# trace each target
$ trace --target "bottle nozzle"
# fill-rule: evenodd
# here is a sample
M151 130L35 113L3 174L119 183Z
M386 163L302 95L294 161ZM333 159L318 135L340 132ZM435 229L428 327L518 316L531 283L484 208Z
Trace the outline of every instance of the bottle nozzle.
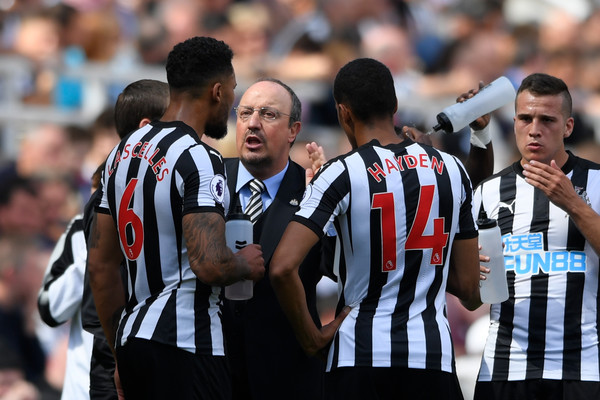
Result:
M484 220L488 218L487 215L486 211L482 208L481 207L479 214L478 219Z

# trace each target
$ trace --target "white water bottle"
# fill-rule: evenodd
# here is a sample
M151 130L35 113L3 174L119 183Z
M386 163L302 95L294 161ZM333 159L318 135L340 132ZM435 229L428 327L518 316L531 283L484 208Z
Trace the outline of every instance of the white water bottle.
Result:
M249 216L243 213L239 205L233 213L229 214L226 223L226 242L228 247L235 253L247 245L253 243L253 226ZM225 287L225 298L232 300L247 300L253 297L253 286L254 282L251 280L242 280Z
M477 221L479 232L479 243L481 246L480 254L490 257L490 261L485 264L490 270L486 280L480 280L480 295L482 303L491 304L495 304L500 303L508 299L508 292L501 235L500 229L495 219L488 218L484 210L482 210Z
M461 102L452 105L443 109L436 117L438 124L433 127L434 132L442 129L448 133L457 132L478 118L497 109L514 100L516 92L514 87L508 78L502 76L480 89L478 93L474 96Z

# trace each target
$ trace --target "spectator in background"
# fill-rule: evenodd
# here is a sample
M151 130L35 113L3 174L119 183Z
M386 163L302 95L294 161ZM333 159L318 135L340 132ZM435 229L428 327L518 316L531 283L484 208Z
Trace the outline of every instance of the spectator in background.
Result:
M37 243L26 237L3 234L0 238L0 341L14 351L14 356L21 361L25 379L36 386L40 392L57 395L59 388L52 388L46 379L46 363L47 357L36 334L35 303L36 292L41 282L43 274L42 260L46 260L47 254ZM5 358L4 353L0 358Z
M18 153L14 159L9 162L0 169L0 181L17 176L24 178L32 179L45 176L61 176L72 169L69 166L70 161L67 159L69 154L68 149L69 147L68 136L65 130L62 126L54 124L42 124L32 128L25 133L19 144Z
M25 372L23 369L23 363L20 355L2 339L0 339L0 370L0 399L13 400L40 400L41 396L40 391L30 382L25 379Z
M41 209L41 205L38 198L37 188L31 180L18 177L15 177L0 181L0 236L14 234L36 237L41 233L43 221Z
M93 174L99 165L103 163L109 153L112 149L120 140L115 125L115 115L114 106L112 105L105 108L96 118L90 128L91 142L89 150L85 155L81 167L80 175L85 183L81 191L88 194L91 192L90 181Z

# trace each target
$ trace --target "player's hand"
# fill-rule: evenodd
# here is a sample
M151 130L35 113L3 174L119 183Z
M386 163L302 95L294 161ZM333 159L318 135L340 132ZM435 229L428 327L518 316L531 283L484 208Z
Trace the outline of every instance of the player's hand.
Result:
M491 114L489 113L478 118L469 125L474 131L480 130L486 127L489 123L491 118ZM472 89L467 92L460 95L456 100L457 104L473 97L484 87L484 83L480 80L478 89Z
M251 280L255 282L263 278L265 271L264 264L264 260L262 250L260 245L256 244L250 244L240 249L236 254L236 256L239 256L245 259L248 264L250 268L250 272L246 278L247 280Z
M491 270L480 263L486 263L490 261L490 257L485 255L480 254L479 256L480 266L480 281L486 280L487 278L487 274L489 274ZM479 250L481 250L482 246L479 246ZM504 242L503 245L504 247Z
M543 191L546 196L556 205L567 212L569 212L569 208L580 204L581 199L574 190L573 185L569 178L563 172L553 159L550 165L537 161L532 160L523 166L524 169L523 173L528 183Z
M351 306L345 306L332 322L322 327L319 332L318 336L314 337L310 342L305 341L301 344L305 352L309 355L316 355L322 358L327 356L327 352L335 334L346 317L347 317L351 310Z
M310 143L306 144L306 147L310 161L311 161L311 167L306 169L306 175L305 173L306 181L307 186L318 171L323 164L325 164L326 160L324 152L323 147L318 145L315 141Z
M125 400L125 397L120 378L118 371L118 368L115 368L114 376L114 380L117 394L118 400Z

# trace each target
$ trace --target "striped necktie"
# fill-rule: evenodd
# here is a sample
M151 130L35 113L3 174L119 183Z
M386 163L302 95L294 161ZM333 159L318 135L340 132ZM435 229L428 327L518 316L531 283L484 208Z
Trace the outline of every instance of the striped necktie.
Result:
M265 189L265 185L261 180L257 179L250 180L249 186L251 191L251 195L245 210L244 213L249 216L253 225L262 213L263 205L261 195Z

